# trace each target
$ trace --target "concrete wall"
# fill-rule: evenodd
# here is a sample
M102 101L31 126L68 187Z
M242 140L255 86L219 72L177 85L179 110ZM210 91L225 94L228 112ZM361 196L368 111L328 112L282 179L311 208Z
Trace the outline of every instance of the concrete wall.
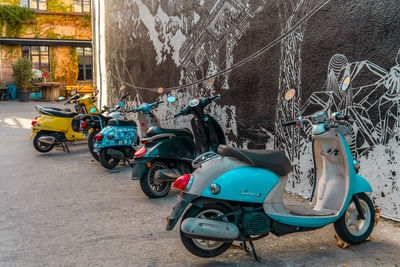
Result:
M168 1L146 0L109 0L99 2L99 23L100 39L104 40L105 52L103 61L98 62L106 71L98 82L107 91L108 103L115 102L121 93L118 89L123 85L131 92L131 105L136 105L142 101L152 101L160 97L156 92L160 88L179 99L177 103L159 108L156 113L164 126L171 127L187 125L187 118L173 120L169 117L192 98L207 95L220 93L223 97L210 110L228 132L227 136L229 143L235 146L261 149L272 148L284 150L293 162L294 168L286 189L304 196L309 196L313 181L313 167L311 157L311 146L308 130L281 128L280 121L295 118L296 109L283 100L283 93L290 88L296 88L298 93L294 102L305 108L305 115L320 109L328 105L333 111L346 108L358 121L352 128L353 137L350 144L354 155L361 161L361 174L369 180L374 190L372 196L386 217L400 220L399 162L400 156L398 127L400 91L400 27L400 7L396 0L360 0L356 1L318 0L279 1L255 0L184 0ZM352 79L351 88L344 94L338 89L343 79L348 74Z

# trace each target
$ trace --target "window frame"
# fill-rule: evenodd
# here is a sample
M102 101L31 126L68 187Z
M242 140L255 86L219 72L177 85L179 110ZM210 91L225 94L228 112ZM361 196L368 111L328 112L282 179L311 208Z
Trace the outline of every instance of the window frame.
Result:
M45 1L46 5L46 9L40 9L40 3L42 0L28 0L28 7L31 9L38 11L47 11L47 9L48 5L47 0ZM35 1L36 5L36 9L35 7L32 7L32 2Z
M39 56L39 70L43 72L47 72L49 75L51 70L50 57L50 46L28 45L22 45L21 48L21 56L27 56L22 54L23 48L24 47L29 47L29 57L28 57L32 62L32 56L38 56ZM48 71L43 71L42 68L42 56L47 56L48 58ZM38 54L35 54L33 55L32 51L32 47L38 47ZM41 47L47 47L47 54L46 52L42 52ZM33 69L34 69L33 65L32 68Z
M79 69L78 77L78 81L93 81L93 48L91 47L76 47L76 49L78 57L78 71ZM81 64L80 59L82 58L80 57L89 58L90 58L91 66L91 79L87 79L87 71L88 69L86 68L87 64ZM81 80L79 80L80 69L79 67L80 63L83 67L82 66L83 75L83 79ZM91 51L89 56L85 54L85 49L87 48L90 48ZM79 54L77 50L80 49L78 48L82 49L82 54Z
M89 1L89 11L85 11L85 0L73 0L73 9L74 13L91 13L91 1ZM80 11L76 11L75 8L75 1L79 1L80 3L79 2L80 7Z

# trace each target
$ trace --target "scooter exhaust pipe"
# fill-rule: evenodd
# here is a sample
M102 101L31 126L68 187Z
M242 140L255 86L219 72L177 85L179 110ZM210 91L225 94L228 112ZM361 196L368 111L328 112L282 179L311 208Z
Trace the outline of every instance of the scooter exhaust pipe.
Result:
M124 160L125 157L123 152L120 151L116 149L110 148L108 148L106 152L109 156L115 159Z
M38 140L39 142L51 145L55 143L56 142L56 138L52 136L40 136Z
M199 218L187 218L182 222L181 227L182 232L189 238L198 238L206 240L223 241L229 241L236 240L239 236L239 230L237 226L233 223L216 220L205 219Z
M182 175L181 171L180 171L177 169L165 169L161 170L157 170L154 175L155 180L159 182L173 182Z

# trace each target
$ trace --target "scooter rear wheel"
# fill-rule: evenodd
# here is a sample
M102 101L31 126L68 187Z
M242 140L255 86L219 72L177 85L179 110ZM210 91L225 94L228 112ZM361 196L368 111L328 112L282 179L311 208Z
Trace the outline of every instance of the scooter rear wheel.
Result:
M46 153L52 150L54 146L54 144L48 144L40 142L39 139L41 136L45 136L49 134L47 132L39 131L35 136L33 140L33 145L36 150L42 153Z
M140 180L140 185L143 192L150 198L159 198L163 197L169 193L171 186L171 182L164 182L158 183L155 179L154 175L157 170L161 170L169 168L168 167L165 163L159 162L155 162L151 164L151 165L146 171L143 176Z
M182 242L186 249L193 254L200 257L206 258L215 257L221 254L227 250L233 242L224 242L207 240L195 239L190 238L185 236L185 235L180 228L180 237ZM206 205L201 208L195 206L191 206L185 213L181 221L181 225L185 219L190 218L197 218L210 219L214 217L222 215L230 212L226 207L216 204L209 204L211 205ZM228 219L224 218L226 220Z
M356 195L358 195L359 201L365 217L365 220L359 219L357 210L353 201L351 201L346 210L339 220L334 223L334 227L336 232L341 239L346 242L352 244L358 244L366 240L370 235L373 229L374 225L375 214L375 210L371 200L365 193L360 193Z
M112 169L116 167L120 160L119 159L115 159L111 157L107 154L107 148L105 148L101 150L99 154L99 160L102 166L108 169Z

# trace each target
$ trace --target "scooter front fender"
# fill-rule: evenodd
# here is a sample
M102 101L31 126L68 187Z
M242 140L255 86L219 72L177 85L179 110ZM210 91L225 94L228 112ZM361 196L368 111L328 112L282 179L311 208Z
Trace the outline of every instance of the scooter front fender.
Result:
M366 179L359 175L355 175L354 183L352 186L352 195L359 193L366 192L373 192L372 188L368 181Z

